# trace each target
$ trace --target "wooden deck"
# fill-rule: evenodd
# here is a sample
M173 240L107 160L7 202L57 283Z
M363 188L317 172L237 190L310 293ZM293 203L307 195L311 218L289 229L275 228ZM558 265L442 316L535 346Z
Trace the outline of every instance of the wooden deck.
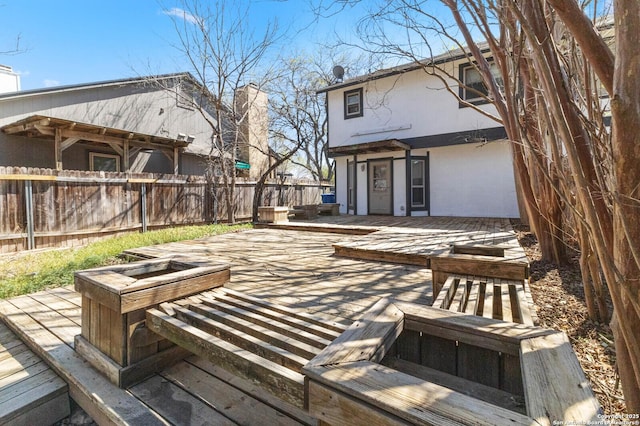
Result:
M450 252L452 245L469 245L498 246L506 250L506 259L511 261L526 260L526 256L519 245L510 223L509 219L489 218L412 217L369 217L342 215L343 216L324 217L308 221L300 221L281 224L261 225L277 229L293 229L320 232L331 232L361 235L356 238L340 241L333 245L336 255L358 259L390 262L429 267L431 257Z
M9 425L51 424L68 416L70 408L68 386L44 361L35 354L12 332L4 324L0 323L0 424Z
M264 424L314 424L313 420L301 410L272 397L253 384L230 374L200 358L193 356L125 390L117 388L74 351L74 338L81 330L81 296L70 288L59 288L0 302L0 316L21 339L68 383L70 395L99 423L132 424L245 424L259 421ZM335 244L356 244L356 239L368 236L267 228L130 250L127 254L139 258L148 258L173 254L193 255L231 264L231 281L227 287L265 300L346 324L365 311L382 297L427 305L432 303L431 272L420 266L339 257L334 254ZM466 231L479 241L483 232L482 244L515 240L515 235L500 221L483 222L482 227L495 226L493 237L489 228L480 230L470 221L461 220L458 228L454 227L455 220L445 229L441 222L430 222L430 218L406 218L421 220L403 222L392 230L408 249L416 241L426 241L426 234L440 235L440 245L463 239ZM364 223L360 217L359 224L343 222L345 226L363 226L382 227L384 221ZM339 227L338 217L322 217L330 226Z

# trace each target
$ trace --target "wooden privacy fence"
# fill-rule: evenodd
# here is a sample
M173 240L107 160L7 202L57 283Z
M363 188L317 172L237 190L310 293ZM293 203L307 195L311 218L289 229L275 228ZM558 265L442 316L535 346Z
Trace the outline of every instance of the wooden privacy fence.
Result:
M208 183L202 176L190 176L74 171L59 171L48 169L0 167L0 254L31 249L82 245L101 237L170 226L203 224L226 220L227 214L222 185L218 183ZM329 189L329 184L295 180L285 182L275 181L266 183L262 205L286 205L319 203L323 192ZM234 207L237 220L251 219L255 182L237 178Z

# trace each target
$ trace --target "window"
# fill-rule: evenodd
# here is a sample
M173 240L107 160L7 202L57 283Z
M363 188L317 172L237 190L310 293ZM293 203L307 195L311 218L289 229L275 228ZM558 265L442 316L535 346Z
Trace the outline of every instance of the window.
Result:
M415 209L426 208L426 161L423 159L411 159L411 207Z
M90 168L91 171L99 171L120 172L120 157L117 155L99 153L89 152Z
M347 208L353 210L355 209L355 175L356 161L347 161Z
M363 109L362 88L344 92L344 115L345 119L359 117L363 116Z
M480 72L472 64L462 64L459 69L459 78L461 82L459 92L460 98L473 104L480 104L490 102L485 98L489 95L487 86L484 83ZM503 86L503 80L495 63L491 62L490 67L491 71L499 86Z

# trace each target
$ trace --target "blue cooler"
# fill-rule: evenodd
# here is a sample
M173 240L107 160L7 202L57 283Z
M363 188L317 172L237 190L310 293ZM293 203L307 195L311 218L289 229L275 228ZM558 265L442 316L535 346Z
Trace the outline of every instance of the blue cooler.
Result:
M322 199L322 203L326 204L331 203L335 203L336 201L335 194L333 193L324 193L326 194L321 194Z

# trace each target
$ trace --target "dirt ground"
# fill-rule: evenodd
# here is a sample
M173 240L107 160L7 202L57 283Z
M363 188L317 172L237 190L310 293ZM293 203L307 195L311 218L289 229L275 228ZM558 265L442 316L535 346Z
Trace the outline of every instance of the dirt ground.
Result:
M541 326L564 331L568 336L585 373L590 382L595 393L606 414L625 413L625 405L615 363L616 359L612 333L608 324L595 323L589 319L584 299L584 293L580 274L578 253L572 252L569 265L559 267L554 264L542 261L537 241L526 227L520 226L516 228L519 240L531 262L531 272L530 287Z

